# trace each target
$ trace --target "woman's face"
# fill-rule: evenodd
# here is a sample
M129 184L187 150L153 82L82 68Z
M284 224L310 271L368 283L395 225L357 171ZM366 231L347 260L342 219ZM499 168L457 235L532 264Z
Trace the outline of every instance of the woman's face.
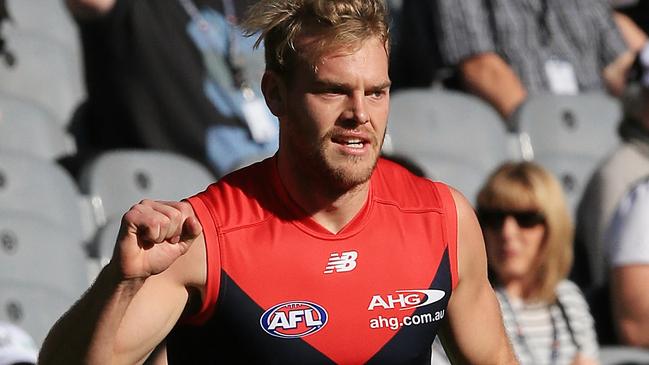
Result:
M501 283L506 284L512 281L520 281L524 282L532 278L541 246L544 240L546 229L544 216L534 209L528 210L505 211L499 210L484 210L480 212L480 218L484 233L489 265Z

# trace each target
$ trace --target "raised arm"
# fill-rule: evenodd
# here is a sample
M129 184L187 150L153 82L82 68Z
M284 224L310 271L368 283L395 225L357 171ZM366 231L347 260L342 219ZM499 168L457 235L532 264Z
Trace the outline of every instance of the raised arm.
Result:
M65 0L68 7L70 11L75 18L87 19L88 18L99 17L106 14L111 11L115 4L116 0Z
M173 327L187 306L192 288L203 290L206 276L204 239L200 225L189 203L185 202L157 202L145 200L131 208L124 216L112 260L102 271L91 288L56 324L47 337L41 350L39 364L140 364L166 336Z
M452 190L458 215L458 263L459 281L451 296L448 308L448 320L441 334L441 340L453 364L517 364L515 357L505 332L499 305L487 277L487 264L485 247L481 231L476 217L470 204L459 192Z

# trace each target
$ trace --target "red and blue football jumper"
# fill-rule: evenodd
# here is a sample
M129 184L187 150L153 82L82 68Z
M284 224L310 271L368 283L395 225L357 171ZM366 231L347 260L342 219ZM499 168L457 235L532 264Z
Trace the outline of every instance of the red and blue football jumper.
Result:
M207 256L207 287L200 311L190 319L196 326L179 326L170 334L167 343L170 364L416 364L430 364L431 345L444 318L448 301L457 282L457 221L455 205L449 189L446 185L415 176L397 164L380 159L371 178L368 199L358 215L337 234L329 232L308 216L293 202L279 179L275 158L270 158L228 176L201 193L188 199L203 227Z

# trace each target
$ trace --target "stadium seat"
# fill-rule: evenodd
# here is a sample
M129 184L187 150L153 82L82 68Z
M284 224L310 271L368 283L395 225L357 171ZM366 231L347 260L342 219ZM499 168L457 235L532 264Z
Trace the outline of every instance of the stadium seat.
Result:
M436 89L407 89L393 94L388 126L389 142L394 153L408 157L422 168L428 177L446 182L460 190L468 199L474 201L478 190L492 169L509 158L509 138L502 120L492 108L481 100L468 94Z
M92 238L97 223L90 199L79 193L76 183L65 169L54 163L23 154L18 153L0 152L0 212L10 212L35 215L66 229L69 235L75 239L84 241Z
M121 219L114 218L107 221L107 223L98 230L96 237L92 244L90 252L93 260L96 260L97 268L98 268L97 273L104 266L109 263L112 256L117 237L121 223Z
M0 151L14 151L53 161L61 157L72 155L76 152L74 139L56 122L52 116L39 105L5 93L0 93Z
M604 346L600 348L600 357L601 365L649 365L649 350L640 348L621 346Z
M75 24L65 5L65 1L57 0L7 0L7 7L13 21L6 26L15 29L23 33L28 33L47 36L64 45L76 56L80 56L80 43Z
M165 200L180 200L203 190L215 180L211 173L206 168L195 161L184 156L168 152L144 150L117 150L103 153L95 159L82 167L80 182L81 190L86 194L100 199L103 207L104 216L108 220L121 217L132 205L144 199Z
M33 337L37 344L41 343L49 329L55 322L81 295L89 285L87 273L87 261L81 245L67 230L39 217L16 213L0 212L0 320L11 322L23 328Z
M5 34L8 49L12 51L16 58L16 63L12 67L0 62L0 91L20 97L43 106L63 126L68 123L73 111L83 98L83 88L81 66L80 60L63 45L52 38L37 34L20 33L8 28Z
M24 329L34 340L36 344L39 348L50 329L66 310L70 308L78 298L72 297L52 288L45 286L8 282L4 281L0 279L0 321L6 321L14 324Z
M621 108L616 100L604 94L593 93L570 96L562 95L540 95L532 97L526 102L520 112L518 122L520 133L529 137L534 159L557 175L562 182L570 205L574 212L586 183L599 161L605 157L619 142L616 129L621 117Z
M87 262L85 253L79 239L70 234L67 229L34 215L5 212L0 212L0 280L4 282L45 286L55 289L71 297L78 297L88 288Z

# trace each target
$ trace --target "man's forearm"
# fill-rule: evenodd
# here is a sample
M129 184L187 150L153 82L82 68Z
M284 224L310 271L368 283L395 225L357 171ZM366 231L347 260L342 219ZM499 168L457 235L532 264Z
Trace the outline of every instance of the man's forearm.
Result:
M104 15L111 11L115 4L116 0L65 0L69 10L75 18L86 19L103 16Z
M519 78L505 61L501 57L494 53L486 53L474 56L464 61L460 67L466 87L469 91L481 97L491 104L500 114L503 118L508 119L515 110L527 98L527 93Z
M144 281L120 282L118 276L110 264L104 268L94 284L90 289L56 324L52 329L45 340L39 356L39 365L57 364L111 364L116 335L127 308Z

